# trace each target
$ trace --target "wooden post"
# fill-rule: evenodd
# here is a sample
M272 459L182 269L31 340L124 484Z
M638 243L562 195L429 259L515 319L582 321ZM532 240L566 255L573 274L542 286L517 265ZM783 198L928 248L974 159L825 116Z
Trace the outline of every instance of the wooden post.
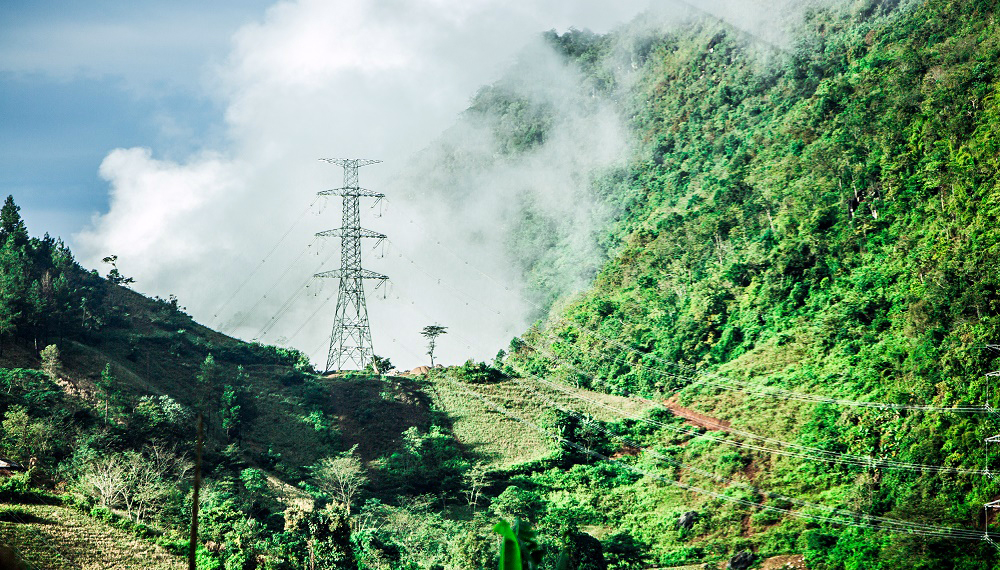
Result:
M197 434L196 453L193 494L191 533L190 537L188 570L196 570L196 550L198 530L199 494L201 482L201 471L203 440L203 417L201 412L199 412L197 422Z

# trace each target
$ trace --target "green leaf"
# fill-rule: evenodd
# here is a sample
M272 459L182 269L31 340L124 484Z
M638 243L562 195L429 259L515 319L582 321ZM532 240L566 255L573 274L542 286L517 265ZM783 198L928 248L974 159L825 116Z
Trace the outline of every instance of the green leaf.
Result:
M501 535L503 539L500 550L499 570L522 570L520 548L518 544L517 537L509 525L506 521L502 521L494 526L494 531Z

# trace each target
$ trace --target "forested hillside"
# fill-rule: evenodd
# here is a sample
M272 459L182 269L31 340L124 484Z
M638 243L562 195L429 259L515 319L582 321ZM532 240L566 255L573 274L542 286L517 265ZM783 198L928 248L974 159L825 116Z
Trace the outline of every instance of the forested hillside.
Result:
M754 433L809 448L799 461L738 448L715 452L716 472L734 472L761 489L813 500L862 515L891 517L938 525L983 529L983 505L998 495L994 481L974 473L987 465L982 441L997 429L992 414L918 409L986 406L987 373L995 368L998 317L997 140L998 33L991 2L869 3L807 11L804 26L785 49L761 43L733 28L708 21L663 37L652 51L627 109L643 150L622 177L624 211L613 235L621 244L589 290L529 334L509 363L514 369L604 391L674 400ZM784 520L760 512L743 525L741 542L751 547L804 552L811 568L991 567L995 549L980 542ZM664 528L651 532L648 514L623 517L632 534L662 544ZM711 523L687 539L693 561L710 552L698 539L711 535ZM830 463L831 452L874 458L870 466ZM707 452L675 449L679 460L690 461ZM918 464L970 470L934 472L911 467ZM881 459L911 468L879 465Z
M442 211L457 212L488 176L556 162L551 140L613 134L609 112L627 125L627 153L582 176L561 200L585 211L564 216L531 187L502 211L518 217L500 229L541 319L489 363L468 362L419 377L319 376L298 351L236 341L196 324L173 299L146 299L108 256L106 278L80 268L59 240L30 238L11 198L0 215L0 454L29 468L0 478L0 542L25 563L71 568L93 563L76 549L86 520L111 559L140 543L167 568L187 552L196 416L204 417L207 435L198 568L387 568L460 570L498 567L501 533L519 533L502 550L524 552L525 568L620 569L687 567L854 569L999 567L1000 552L982 533L995 514L983 505L998 498L996 447L983 444L1000 429L993 410L1000 402L987 374L998 367L1000 328L998 193L1000 36L992 2L862 1L813 4L779 44L700 12L666 24L653 13L605 36L579 30L543 35L573 87L533 86L517 71L478 92L455 129L418 157L418 174L442 192ZM584 140L572 165L616 154ZM463 132L486 129L491 135L483 148L462 147Z

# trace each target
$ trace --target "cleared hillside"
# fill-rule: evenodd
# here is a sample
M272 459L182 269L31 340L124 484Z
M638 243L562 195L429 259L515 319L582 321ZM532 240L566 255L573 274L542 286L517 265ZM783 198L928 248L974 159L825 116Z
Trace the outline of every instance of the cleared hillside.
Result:
M0 544L13 546L24 570L43 568L49 570L130 570L140 568L152 570L179 570L187 567L186 559L168 552L164 548L137 538L131 533L117 528L68 508L58 506L21 504L0 507Z
M650 406L642 401L569 386L549 383L534 378L509 379L488 383L467 383L456 379L454 373L446 370L429 375L427 392L432 397L434 405L446 414L453 434L464 449L490 468L503 469L551 456L557 445L553 441L531 426L513 419L518 418L552 431L557 409L571 409L603 421L616 421L628 416L638 416Z

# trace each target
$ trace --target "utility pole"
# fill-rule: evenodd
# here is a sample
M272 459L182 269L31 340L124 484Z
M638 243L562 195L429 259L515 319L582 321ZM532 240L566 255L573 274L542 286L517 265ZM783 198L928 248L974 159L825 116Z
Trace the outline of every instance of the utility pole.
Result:
M366 368L374 354L363 286L364 279L376 280L380 286L389 277L361 268L361 238L386 239L384 234L361 228L360 223L360 197L382 199L384 195L360 187L358 183L358 171L360 167L381 162L380 160L331 158L322 160L342 166L344 171L344 187L319 192L319 196L341 196L343 200L342 227L317 233L317 237L341 237L341 266L339 270L317 273L315 277L340 278L336 311L326 366L326 372L343 370L346 363L353 362L358 370Z

